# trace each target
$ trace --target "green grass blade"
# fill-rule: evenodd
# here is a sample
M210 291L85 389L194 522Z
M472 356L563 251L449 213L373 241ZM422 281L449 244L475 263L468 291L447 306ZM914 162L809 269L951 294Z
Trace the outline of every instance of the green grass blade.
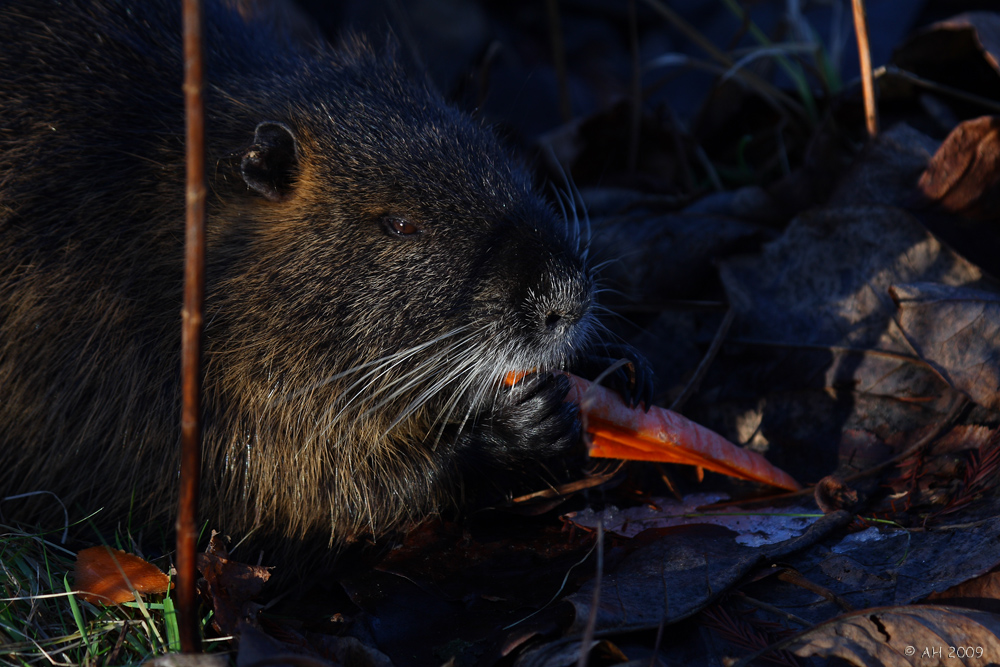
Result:
M172 598L167 595L164 599L163 606L163 610L165 629L167 637L168 651L173 652L180 652L180 642L176 611Z
M87 657L93 657L95 654L91 645L86 629L82 612L78 604L73 590L68 581L68 573L63 578L63 582L68 595L67 599L70 606L71 612L84 645Z
M813 122L817 121L818 115L815 100L803 70L800 64L792 61L779 54L775 59L778 64L792 80L804 105L809 118ZM747 19L749 33L762 45L766 47L771 47L775 46L767 36L749 17L745 10L734 0L723 0L724 4L741 20Z

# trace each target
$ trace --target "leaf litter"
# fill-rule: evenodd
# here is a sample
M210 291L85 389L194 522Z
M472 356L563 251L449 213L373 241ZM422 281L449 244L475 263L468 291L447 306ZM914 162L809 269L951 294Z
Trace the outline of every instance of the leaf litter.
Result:
M684 414L816 488L781 494L757 484L648 462L603 469L597 485L580 484L536 512L518 512L516 504L461 517L433 517L375 563L315 574L307 589L267 590L268 568L238 564L216 543L200 562L215 633L234 637L238 664L509 665L548 667L576 664L720 665L759 658L770 664L824 664L835 657L851 665L987 664L1000 661L1000 518L1000 307L1000 231L996 229L997 129L1000 97L996 12L979 12L928 25L932 2L894 7L893 32L871 21L884 132L866 143L857 88L830 68L844 63L845 43L815 36L845 34L829 10L784 13L795 3L702 2L702 16L674 14L657 0L643 0L631 18L623 3L558 3L567 65L562 75L549 60L549 24L543 14L474 5L420 31L398 30L425 52L428 77L505 129L511 142L544 155L554 182L563 168L574 177L594 222L594 254L610 262L603 275L617 334L644 350L657 372L657 405L685 396ZM699 38L723 48L727 78L710 72ZM819 50L815 60L783 31L790 26ZM561 78L572 92L567 119L555 97ZM454 53L466 54L468 74L457 83ZM684 67L640 67L658 58ZM635 21L636 44L628 43L629 21Z

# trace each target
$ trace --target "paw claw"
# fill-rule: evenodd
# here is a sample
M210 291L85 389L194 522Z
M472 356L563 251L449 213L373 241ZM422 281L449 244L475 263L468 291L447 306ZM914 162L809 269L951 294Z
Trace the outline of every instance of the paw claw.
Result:
M641 405L646 412L651 407L654 391L653 372L645 358L632 347L624 344L609 344L597 348L593 354L581 360L576 369L578 373L588 378L596 378L608 368L621 359L627 359L628 363L617 369L603 379L602 383L620 394L626 404L633 408Z

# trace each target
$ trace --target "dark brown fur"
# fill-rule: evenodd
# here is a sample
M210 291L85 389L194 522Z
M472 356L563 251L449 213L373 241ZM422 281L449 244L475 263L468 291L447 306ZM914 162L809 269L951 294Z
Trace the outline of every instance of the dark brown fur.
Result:
M464 485L524 472L574 447L578 430L562 379L547 375L514 392L499 384L506 370L601 363L619 353L603 343L592 311L593 283L579 238L531 189L528 177L488 132L403 75L391 60L356 44L334 52L302 54L265 30L212 5L207 99L210 179L205 354L204 515L221 531L326 546L403 526L460 497ZM169 2L32 2L0 4L0 494L47 489L81 511L103 510L101 523L162 518L172 512L177 469L179 336L183 247L183 116L178 18ZM50 500L1 506L8 518L33 520L55 517Z

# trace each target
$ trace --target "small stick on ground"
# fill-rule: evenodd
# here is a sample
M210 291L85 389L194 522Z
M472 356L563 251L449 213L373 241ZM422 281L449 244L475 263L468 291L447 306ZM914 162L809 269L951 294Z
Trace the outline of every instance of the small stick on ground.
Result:
M997 101L928 79L922 77L893 65L886 65L878 68L874 73L875 78L886 76L898 77L914 85L942 95L952 97L981 107L995 114L1000 113L1000 105Z
M596 574L594 580L594 586L588 620L583 633L577 667L587 667L588 659L595 632L601 592L601 581L603 576L604 540L603 519L598 519L596 541L597 553Z
M186 146L187 152L185 293L182 315L182 394L180 496L177 523L177 591L179 632L182 651L192 653L200 651L200 636L197 609L195 557L197 536L196 520L200 473L201 448L200 379L200 351L203 317L206 177L205 173L203 88L204 84L203 37L203 13L200 0L183 0L184 90L186 115Z
M879 121L875 98L874 78L871 60L867 20L864 0L852 0L852 5L856 37L858 45L860 66L867 130L870 138L875 138L879 130Z
M699 364L693 376L679 396L671 403L670 410L680 412L682 407L690 397L696 391L725 339L735 315L735 311L730 306L708 350Z

